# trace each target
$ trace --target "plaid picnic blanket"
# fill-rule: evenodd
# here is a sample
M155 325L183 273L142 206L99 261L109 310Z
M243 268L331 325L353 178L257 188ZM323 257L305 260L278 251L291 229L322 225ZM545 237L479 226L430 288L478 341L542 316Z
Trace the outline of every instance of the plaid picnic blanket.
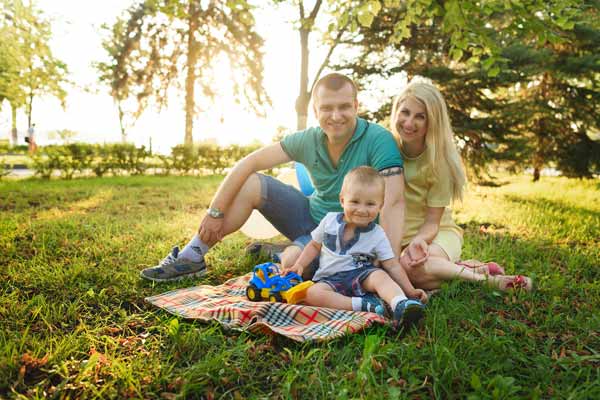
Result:
M245 290L252 273L228 280L220 286L204 285L176 290L146 298L148 302L173 314L186 318L208 321L214 320L229 328L269 334L280 334L296 341L324 341L360 331L376 323L387 324L386 319L374 313L358 312L282 303L252 302L246 299Z

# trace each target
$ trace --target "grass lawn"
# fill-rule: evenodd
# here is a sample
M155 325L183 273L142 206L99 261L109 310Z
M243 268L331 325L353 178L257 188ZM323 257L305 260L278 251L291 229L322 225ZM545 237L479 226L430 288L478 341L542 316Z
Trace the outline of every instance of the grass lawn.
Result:
M183 244L191 237L221 178L173 177L119 177L102 179L5 181L0 184L0 398L386 398L551 398L600 399L600 183L547 177L534 184L529 177L506 178L498 187L471 187L464 203L455 214L465 229L464 258L492 259L504 265L509 273L523 273L533 277L538 289L533 293L503 293L473 284L451 282L431 299L423 326L400 336L383 326L324 344L301 344L279 337L268 337L225 330L219 325L180 320L143 302L146 296L199 283L218 284L235 275L249 271L256 261L245 256L243 249L251 240L238 233L228 238L209 255L210 273L203 278L170 284L154 284L138 279L139 270L160 260L174 244Z

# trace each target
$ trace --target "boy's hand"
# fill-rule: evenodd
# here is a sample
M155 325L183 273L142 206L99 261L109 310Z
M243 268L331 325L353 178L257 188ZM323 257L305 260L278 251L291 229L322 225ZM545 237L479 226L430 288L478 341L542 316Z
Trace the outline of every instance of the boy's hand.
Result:
M420 289L415 289L414 291L410 293L409 297L418 299L424 304L426 304L428 301L428 296L426 292L424 290Z
M293 266L286 268L284 268L282 272L282 276L286 276L288 273L293 272L297 273L298 275L302 276L304 268L304 267L298 264L294 264Z

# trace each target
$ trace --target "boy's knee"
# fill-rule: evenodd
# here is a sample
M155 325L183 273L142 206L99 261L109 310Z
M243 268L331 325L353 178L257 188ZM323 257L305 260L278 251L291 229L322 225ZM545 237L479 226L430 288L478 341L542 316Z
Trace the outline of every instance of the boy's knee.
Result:
M309 304L314 304L318 303L321 298L324 291L328 290L328 286L324 286L325 284L320 283L316 283L308 288L306 293L305 302Z
M368 291L376 291L376 288L386 279L391 279L388 273L381 269L377 269L379 270L372 271L368 276L362 283L363 288Z
M373 271L369 276L370 280L379 282L380 281L388 278L390 276L384 270L380 269Z

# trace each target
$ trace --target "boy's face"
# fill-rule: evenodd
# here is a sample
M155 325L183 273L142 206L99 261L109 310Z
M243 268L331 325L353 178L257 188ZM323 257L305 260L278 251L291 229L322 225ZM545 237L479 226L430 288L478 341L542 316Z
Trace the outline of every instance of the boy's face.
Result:
M377 184L358 184L354 182L350 182L344 189L340 195L340 202L344 211L344 218L346 223L355 225L359 227L365 227L370 223L375 220L383 204L383 196L384 198L383 188Z

